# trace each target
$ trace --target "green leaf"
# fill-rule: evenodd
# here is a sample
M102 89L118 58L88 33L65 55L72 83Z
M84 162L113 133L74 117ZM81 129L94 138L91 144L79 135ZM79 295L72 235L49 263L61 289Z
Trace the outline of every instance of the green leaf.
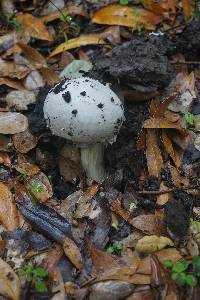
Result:
M186 274L184 273L173 273L172 275L172 279L180 286L184 286L186 283Z
M186 282L189 286L194 287L196 286L198 282L197 278L193 275L186 275Z
M130 0L121 0L118 2L122 5L128 5L129 1Z
M111 246L107 248L106 251L108 254L112 254L114 252L114 248Z
M200 256L193 256L192 259L192 264L196 272L197 271L199 274L200 270Z
M38 292L42 293L47 291L46 283L44 281L40 280L36 280L34 284L35 284L35 290Z
M185 119L186 125L192 125L190 126L194 125L194 123L196 119L196 117L191 113L187 111L186 112L182 112Z
M26 280L29 282L32 282L33 276L33 274L32 273L28 273L27 276Z
M172 260L165 260L163 263L164 267L168 269L172 269L172 268L174 264Z
M35 276L42 277L46 277L48 275L48 271L43 268L39 267L35 269L34 268L33 272Z
M174 264L172 270L173 272L180 273L184 271L188 268L189 264L186 260L181 260L183 261L180 261Z

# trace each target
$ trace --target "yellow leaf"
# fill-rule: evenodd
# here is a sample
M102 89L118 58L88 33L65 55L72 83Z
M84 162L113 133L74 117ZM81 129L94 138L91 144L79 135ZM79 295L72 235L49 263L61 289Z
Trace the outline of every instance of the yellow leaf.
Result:
M138 241L136 245L136 250L141 253L151 253L162 249L166 247L167 246L174 246L173 242L168 238L163 236L157 237L159 236L153 235L149 236L145 236Z
M16 274L9 265L0 258L0 294L9 298L10 299L15 300L19 300L21 291L20 290L20 281L17 275Z
M162 0L158 1L152 0L143 0L142 3L143 6L148 9L158 14L160 14L164 17L168 19L174 19L176 15L175 1L173 0L166 0L168 1Z
M106 42L101 38L101 34L91 34L87 35L83 35L77 38L74 38L67 41L59 45L50 55L50 57L51 57L60 53L64 52L64 51L76 48L83 46L90 45L94 45L103 44Z
M124 26L131 27L135 29L141 28L141 26L149 30L153 30L155 29L155 25L162 21L162 17L155 14L144 9L133 7L117 5L112 5L101 8L94 15L92 19L92 23L111 25L119 25Z
M28 31L32 37L43 40L52 41L52 38L45 26L42 20L39 19L28 13L24 13L22 14L18 14L16 17L16 19L20 22L22 29L23 30Z

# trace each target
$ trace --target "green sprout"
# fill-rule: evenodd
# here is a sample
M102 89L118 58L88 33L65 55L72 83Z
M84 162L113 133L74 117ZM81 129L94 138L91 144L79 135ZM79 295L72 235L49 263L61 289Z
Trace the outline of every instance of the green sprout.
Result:
M122 252L123 247L122 243L114 243L113 245L108 247L106 250L107 253L110 254L117 253L115 254L121 255L121 250Z
M36 292L42 293L47 292L47 289L46 284L44 280L44 278L48 276L48 271L41 267L34 268L30 265L28 265L23 268L23 269L19 271L19 276L25 276L28 283L29 281L33 286Z
M128 5L129 4L129 0L119 0L120 5Z
M72 19L70 15L66 12L63 12L60 17L60 19L62 22L70 24Z
M193 126L196 119L195 115L187 111L183 112L182 111L183 117L184 115L186 125L189 126Z
M200 256L194 256L191 263L185 260L182 260L178 262L174 262L171 260L165 260L163 264L164 264L165 268L166 268L171 271L171 277L174 282L179 286L181 287L186 286L194 287L198 284L200 277Z
M33 180L31 183L31 192L34 193L40 193L44 191L44 189L43 185L42 185L38 182Z
M8 25L14 25L15 28L17 32L23 31L22 30L22 28L21 21L14 17L13 16L12 14L8 13L5 14L7 21Z

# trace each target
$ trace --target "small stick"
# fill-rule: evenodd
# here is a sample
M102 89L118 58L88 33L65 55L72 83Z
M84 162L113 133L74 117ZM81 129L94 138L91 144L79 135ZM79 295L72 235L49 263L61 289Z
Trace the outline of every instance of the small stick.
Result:
M188 187L177 188L173 188L166 190L150 191L145 190L141 191L136 191L137 194L155 195L158 195L167 193L175 191L178 189L185 190L189 190L196 189L200 188L200 186L190 186Z

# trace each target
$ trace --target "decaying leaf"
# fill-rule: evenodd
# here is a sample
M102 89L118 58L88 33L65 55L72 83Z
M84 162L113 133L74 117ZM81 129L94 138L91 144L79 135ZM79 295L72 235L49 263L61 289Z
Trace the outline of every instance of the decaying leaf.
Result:
M11 163L10 158L8 154L9 153L4 152L0 152L0 163L8 166L11 166Z
M76 244L70 239L66 237L65 237L63 241L63 248L65 253L68 258L77 269L81 270L83 266L81 254Z
M163 117L157 117L155 118L151 118L147 119L144 123L144 128L159 129L159 128L170 129L174 129L178 130L178 132L184 136L188 135L186 129L181 126L178 122L172 122L167 119Z
M167 130L162 130L162 140L166 150L170 156L174 163L177 168L179 168L181 164L181 160L179 156L179 155L175 149L173 144L166 131Z
M174 246L173 242L168 238L163 236L160 236L152 235L150 236L145 236L138 241L136 245L136 250L141 253L150 253L155 252L164 248L167 246Z
M9 230L13 230L18 228L19 226L19 217L17 208L13 198L12 194L8 188L4 183L0 182L0 220L4 227Z
M68 41L61 44L50 54L50 57L54 56L65 51L83 46L92 45L98 45L105 44L105 41L102 39L101 34L89 34L87 35L83 35L79 37L68 40Z
M149 30L153 30L155 29L155 25L159 23L162 19L162 17L140 8L134 7L125 6L117 5L111 5L102 8L95 12L94 16L92 18L92 22L98 24L117 25L131 27L135 29L138 29L142 27Z
M14 166L15 169L24 176L31 176L37 174L40 170L38 166L34 164L18 159L18 163L15 165Z
M7 134L13 134L22 132L26 130L28 126L28 121L26 117L22 114L21 113L9 112L0 112L0 133Z
M45 67L47 66L46 61L46 59L35 49L27 45L22 43L18 43L18 45L21 49L24 55L28 60L36 69L40 69L41 67Z
M24 88L20 82L19 81L15 81L10 79L4 78L0 78L0 85L6 85L14 89L20 90L24 89Z
M132 225L143 232L147 234L160 234L162 227L161 220L158 218L153 214L150 214L146 215L140 215L136 217L135 217L129 221L131 225Z
M148 171L150 176L152 175L153 176L160 177L160 173L161 169L163 166L163 160L160 149L158 145L158 135L155 129L148 129L146 133L146 155Z
M44 16L39 19L43 20L41 21L45 23L51 22L61 17L63 12L64 15L64 13L72 15L76 15L87 16L87 14L83 9L82 7L74 6L67 6L60 10L56 10L56 11Z
M130 216L130 212L126 210L126 209L121 206L120 198L118 196L112 204L112 211L113 211L117 214L121 216L124 220L129 221Z
M142 0L142 5L146 8L154 12L154 13L163 15L164 18L166 18L174 20L174 19L176 15L176 11L175 2L174 0L170 0L164 1L165 0L156 1Z
M24 14L20 14L16 15L16 19L20 22L22 28L30 33L30 35L34 38L43 40L52 41L52 38L45 26L42 20L39 19L35 17L31 14L27 13L22 13Z
M1 58L0 59L0 77L7 77L20 79L25 77L30 71L28 67L24 65L18 64L10 61L6 61ZM7 82L8 84L8 81Z
M15 149L21 153L26 153L30 151L32 149L36 147L37 143L38 140L36 136L32 135L30 131L28 129L23 132L15 134L12 137L13 142Z
M56 73L56 72L49 68L46 68L44 67L40 69L41 75L42 73L43 78L45 81L46 82L50 85L56 84L56 83L60 82L60 78L59 77Z
M15 272L12 269L5 261L0 258L0 294L6 296L4 297L8 297L13 300L20 300L21 288L20 280L19 279Z

